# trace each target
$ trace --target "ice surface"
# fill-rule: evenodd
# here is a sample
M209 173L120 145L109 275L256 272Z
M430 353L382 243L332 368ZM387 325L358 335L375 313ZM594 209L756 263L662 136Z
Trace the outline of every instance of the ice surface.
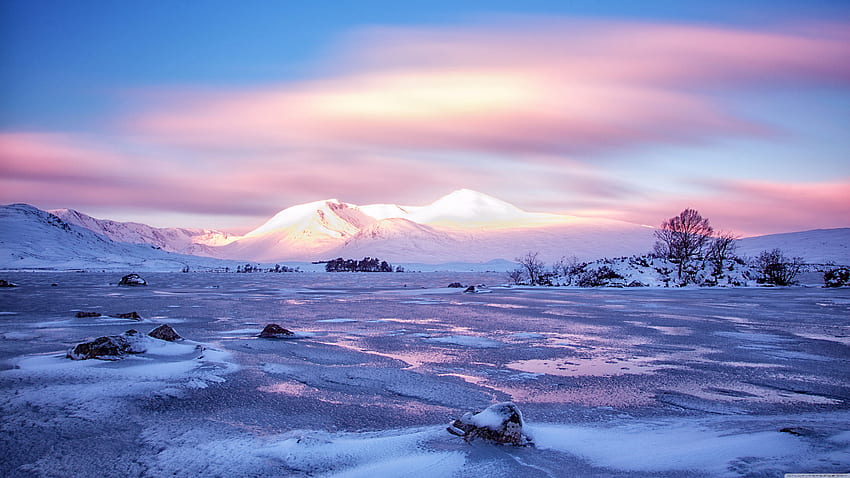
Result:
M562 288L494 288L487 296L444 292L449 282L499 284L502 275L454 272L409 274L144 274L150 285L144 289L116 290L114 283L121 274L8 273L22 287L0 297L0 323L0 475L5 476L464 476L651 476L655 477L780 476L786 472L845 472L850 461L850 384L847 380L850 290L810 288L725 290L581 290ZM538 447L519 450L479 443L467 444L444 431L450 419L504 400L515 402L521 410ZM144 333L160 323L178 323L183 342L149 341L146 352L116 362L66 360L63 353L72 345L102 335L117 335L134 326ZM73 310L138 311L150 323L73 318ZM264 323L279 323L301 334L301 340L275 341L255 338Z

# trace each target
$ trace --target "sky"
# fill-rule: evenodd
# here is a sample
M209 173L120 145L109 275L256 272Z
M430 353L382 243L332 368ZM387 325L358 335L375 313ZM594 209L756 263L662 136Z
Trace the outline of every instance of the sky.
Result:
M843 1L442 1L246 1L0 0L0 203L25 202L44 209L72 208L97 217L167 226L204 227L244 233L287 206L328 198L359 204L384 203L424 205L460 188L478 190L530 211L606 217L655 226L687 207L698 209L717 228L745 236L821 228L850 227L850 3Z

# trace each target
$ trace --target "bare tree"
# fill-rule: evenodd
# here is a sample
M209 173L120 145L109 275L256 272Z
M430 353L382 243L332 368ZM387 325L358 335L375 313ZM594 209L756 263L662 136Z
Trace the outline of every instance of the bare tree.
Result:
M680 281L687 282L687 278L683 278L683 270L691 259L702 256L713 232L708 219L701 216L698 211L689 208L682 211L679 215L664 221L659 229L655 231L656 242L655 247L655 253L672 261L678 263L678 276Z
M762 251L755 260L755 265L761 276L758 281L764 283L782 286L791 285L795 283L794 279L802 270L805 265L801 257L795 257L789 260L779 248L768 251Z
M737 246L736 241L740 238L731 232L723 231L717 233L708 245L707 252L707 257L714 267L713 275L716 277L722 277L725 263L733 257Z
M530 285L539 285L541 275L544 271L545 265L538 257L539 253L530 251L524 255L515 259L525 271L529 279Z
M506 272L509 278L514 284L519 285L522 281L524 274L524 270L521 268L516 268Z

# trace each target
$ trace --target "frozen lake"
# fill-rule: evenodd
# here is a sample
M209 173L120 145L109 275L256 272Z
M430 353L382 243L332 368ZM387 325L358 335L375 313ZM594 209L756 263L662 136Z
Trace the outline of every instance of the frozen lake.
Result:
M0 290L0 476L509 476L781 476L786 472L848 472L850 466L850 291L813 288L739 289L615 289L505 288L503 273L436 273L144 274L148 287L116 287L120 274L76 273L8 273L3 276L20 287ZM520 406L537 445L531 449L465 442L445 432L445 424L463 413L508 399ZM71 345L132 328L146 332L165 322L188 340L119 361L72 361L63 357ZM268 322L299 332L299 339L273 340L255 337ZM454 282L488 285L473 295L444 287ZM136 310L143 321L107 317ZM104 317L74 318L77 311L100 312Z

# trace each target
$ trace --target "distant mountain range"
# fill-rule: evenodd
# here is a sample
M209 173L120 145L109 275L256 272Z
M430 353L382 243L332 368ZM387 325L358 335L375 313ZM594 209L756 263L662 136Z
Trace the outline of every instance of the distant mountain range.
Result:
M98 219L70 209L42 211L31 206L18 204L0 207L0 269L46 268L98 268L132 263L150 270L178 270L180 264L203 268L237 264L218 260L272 263L319 261L339 257L377 257L395 263L485 263L492 260L511 260L529 251L539 251L542 260L550 263L563 256L585 260L642 254L650 250L654 241L653 228L616 220L527 212L499 199L472 190L458 190L425 206L403 206L392 204L376 204L360 206L331 199L292 206L281 211L252 231L242 236L206 229L176 228L156 228L144 224ZM788 256L800 256L811 262L850 263L850 228L808 231L747 238L738 241L739 254L753 256L762 250L780 247Z

